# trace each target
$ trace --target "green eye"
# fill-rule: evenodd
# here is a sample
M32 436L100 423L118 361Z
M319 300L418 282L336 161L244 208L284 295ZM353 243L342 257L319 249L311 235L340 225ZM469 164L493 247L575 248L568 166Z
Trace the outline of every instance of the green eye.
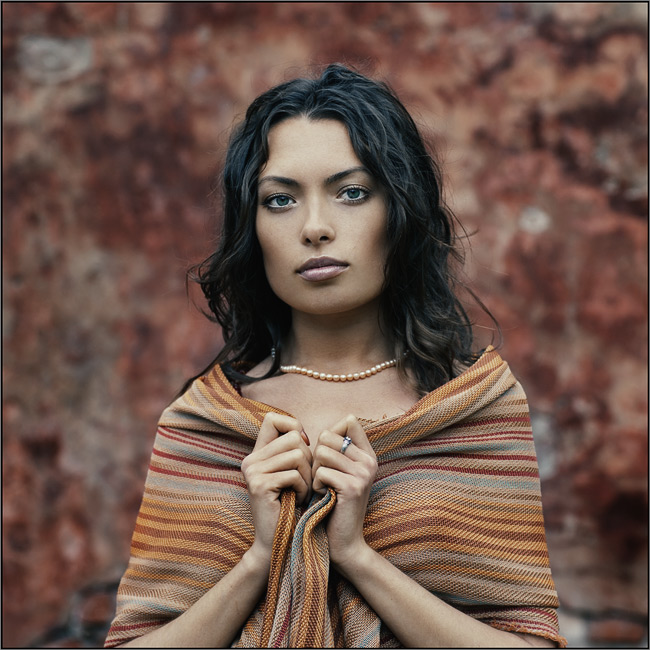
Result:
M269 197L264 201L263 205L271 210L275 209L276 210L288 207L294 200L290 196L282 194L277 194Z
M364 188L360 187L349 187L344 189L342 193L343 198L350 202L355 203L364 201L369 196L370 192Z

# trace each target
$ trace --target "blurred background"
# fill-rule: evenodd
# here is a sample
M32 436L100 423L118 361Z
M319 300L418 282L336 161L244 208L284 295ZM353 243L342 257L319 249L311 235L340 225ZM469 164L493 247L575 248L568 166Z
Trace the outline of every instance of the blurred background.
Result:
M253 98L272 85L310 72L310 66L339 61L391 83L437 149L446 175L448 201L471 235L466 270L472 285L498 319L505 333L502 353L528 392L539 459L550 557L561 604L561 631L573 646L641 646L647 644L648 553L647 432L647 3L213 3L3 2L3 647L89 647L101 645L113 614L115 590L126 565L158 417L188 377L200 371L221 347L220 332L199 313L200 293L185 288L185 270L213 249L220 194L214 190L229 132Z

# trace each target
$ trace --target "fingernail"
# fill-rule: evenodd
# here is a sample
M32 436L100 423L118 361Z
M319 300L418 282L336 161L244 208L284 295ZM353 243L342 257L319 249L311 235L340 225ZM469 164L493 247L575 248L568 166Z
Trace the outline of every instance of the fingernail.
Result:
M306 445L309 446L310 446L310 442L308 437L304 429L301 429L301 432L300 432Z

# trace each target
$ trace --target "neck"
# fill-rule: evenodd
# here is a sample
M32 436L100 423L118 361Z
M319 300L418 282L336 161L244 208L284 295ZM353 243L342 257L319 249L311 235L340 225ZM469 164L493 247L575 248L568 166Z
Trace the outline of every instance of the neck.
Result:
M358 314L331 315L326 317L294 312L291 329L283 348L282 360L283 366L293 364L323 372L342 373L355 372L388 360L394 356L393 348L389 340L380 330L378 315L376 311L371 316Z

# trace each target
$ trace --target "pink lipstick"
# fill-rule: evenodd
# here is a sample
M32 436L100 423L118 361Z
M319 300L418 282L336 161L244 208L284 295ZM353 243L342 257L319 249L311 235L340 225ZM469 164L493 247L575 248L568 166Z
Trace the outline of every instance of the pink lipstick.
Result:
M341 274L350 266L345 262L328 257L321 257L317 258L312 258L303 264L296 272L304 279L311 282L317 282L333 278Z

